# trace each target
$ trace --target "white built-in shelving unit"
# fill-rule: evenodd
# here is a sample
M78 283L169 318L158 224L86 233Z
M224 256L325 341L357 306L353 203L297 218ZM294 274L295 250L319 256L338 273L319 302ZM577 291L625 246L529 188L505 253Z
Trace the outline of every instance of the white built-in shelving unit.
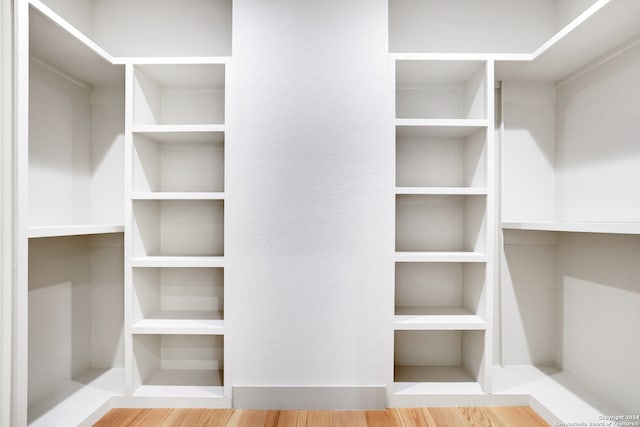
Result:
M417 398L423 399L423 405L435 402L442 394L460 397L483 394L483 389L488 386L488 351L487 315L489 310L492 267L487 261L492 258L490 219L493 211L492 168L492 115L490 95L493 67L490 61L466 59L462 56L454 60L434 55L398 55L393 57L395 66L396 132L396 177L394 372L389 392L391 405L410 405Z
M133 365L130 389L134 396L147 397L170 396L196 400L206 406L228 404L230 400L224 389L224 339L225 155L225 91L226 59L195 61L186 59L182 62L132 64L128 69L132 87L131 132L129 136L132 147L130 194L131 217L130 254L132 305L133 309L131 331Z
M231 0L156 3L150 15L148 1L91 1L23 0L16 2L18 85L18 215L19 245L15 411L16 425L51 426L89 425L120 399L136 399L144 406L176 404L196 406L230 406L230 388L224 382L225 102L225 82L231 50Z
M640 144L640 2L636 0L563 0L506 2L497 0L388 0L390 53L389 102L395 102L393 122L395 183L388 186L389 202L395 206L394 245L381 259L394 264L395 284L388 280L389 312L386 365L388 406L532 405L548 422L599 422L601 416L640 413L637 329L640 325ZM224 269L230 264L227 165L232 29L232 0L77 0L16 0L15 4L16 66L16 255L13 417L16 427L90 425L113 406L165 407L169 406L230 407L232 392L226 319L231 312Z
M491 386L477 393L490 393L494 401L530 404L550 422L599 422L601 416L639 412L640 396L634 386L639 379L634 355L640 350L634 337L640 307L637 260L640 253L638 187L639 86L640 4L630 0L556 1L554 10L545 11L542 3L518 4L528 11L528 25L539 19L539 29L510 38L501 33L506 29L491 21L513 22L514 8L492 8L493 1L446 4L434 1L390 1L390 45L392 59L485 60L495 62L496 98L486 109L495 109L495 140L499 149L487 160L498 165L497 186L469 177L469 164L485 164L467 136L474 132L458 129L458 144L436 150L435 135L431 127L494 126L494 121L472 124L486 117L469 114L463 85L459 114L447 110L446 89L433 84L409 97L401 90L396 92L396 252L396 291L396 379L419 378L403 387L395 383L396 402L401 405L442 404L442 395L460 393L473 394L469 388L451 388L445 382L457 376L437 365L458 364L471 368L477 351L470 351L473 329L495 332L495 345L484 350L493 367L488 374ZM459 201L495 192L499 210L483 213L501 229L495 254L470 245L467 237L472 228L458 228L458 243L445 249L472 250L482 262L471 264L470 252L456 252L464 268L495 265L499 270L495 299L488 294L495 308L487 312L477 311L480 272L472 275L446 273L449 260L439 234L451 240L453 224L473 212ZM464 324L461 352L445 353L443 345L454 336L436 338L436 329L455 329L457 323ZM422 109L412 113L409 105L430 91L432 103L422 97ZM452 155L463 146L465 162L452 163L445 153ZM461 17L463 4L465 15L474 14L474 22L445 19L449 16ZM432 364L425 371L406 369L404 365ZM415 79L412 85L396 77L410 91L425 83ZM415 212L413 223L406 221L412 208ZM406 309L408 303L419 305L420 309ZM425 307L426 301L442 307ZM456 78L452 68L445 75ZM487 402L482 398L463 402ZM425 202L420 210L418 196Z

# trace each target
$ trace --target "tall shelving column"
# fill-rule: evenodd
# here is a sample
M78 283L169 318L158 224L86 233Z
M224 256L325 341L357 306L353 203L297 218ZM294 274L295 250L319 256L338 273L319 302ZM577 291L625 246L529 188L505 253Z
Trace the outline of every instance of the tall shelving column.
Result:
M390 406L437 404L442 397L479 400L490 389L491 309L493 278L493 182L493 62L452 56L394 54L396 95L396 188L394 364L394 376L389 398Z
M153 405L175 404L177 398L183 398L183 404L215 407L231 405L229 382L224 380L224 326L225 154L225 77L228 58L171 58L127 64L127 190L126 253L127 346L126 351L128 392L135 397L162 397L168 400L155 399Z

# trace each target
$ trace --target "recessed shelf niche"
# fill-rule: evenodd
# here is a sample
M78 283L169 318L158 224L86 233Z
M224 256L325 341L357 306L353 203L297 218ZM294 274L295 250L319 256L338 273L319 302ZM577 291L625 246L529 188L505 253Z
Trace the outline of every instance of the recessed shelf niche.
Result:
M224 125L225 109L225 64L149 64L136 66L134 74L134 125L141 126L166 125Z
M172 200L134 200L133 205L133 249L135 257L174 256L224 256L224 202L219 200L176 201Z
M487 119L486 102L487 83L486 78L486 63L482 61L445 61L397 60L396 65L396 118L409 119Z

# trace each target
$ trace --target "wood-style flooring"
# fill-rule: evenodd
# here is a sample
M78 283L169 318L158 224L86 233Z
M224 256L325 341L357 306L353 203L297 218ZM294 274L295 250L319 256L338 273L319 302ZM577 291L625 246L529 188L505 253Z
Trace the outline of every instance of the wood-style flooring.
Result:
M535 427L550 426L542 418L529 407L462 407L440 408L413 408L391 409L376 411L319 411L297 410L244 410L220 409L112 409L93 426L102 427L220 427L321 427L327 426L344 427L462 427L466 426L481 427Z

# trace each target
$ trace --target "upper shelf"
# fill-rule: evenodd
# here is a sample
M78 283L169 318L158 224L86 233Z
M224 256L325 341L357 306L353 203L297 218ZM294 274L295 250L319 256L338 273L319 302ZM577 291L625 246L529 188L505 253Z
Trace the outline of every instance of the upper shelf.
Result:
M30 51L32 57L77 80L86 85L105 84L112 84L118 82L124 82L124 66L113 65L113 60L110 55L51 10L38 1L32 1L30 8L30 21L29 25Z
M579 223L557 222L505 222L501 224L503 229L520 230L543 231L573 232L594 233L625 234L640 234L640 223Z
M640 0L599 0L545 43L528 57L521 60L496 62L495 74L497 80L513 79L524 80L536 80L557 81L577 70L581 67L595 60L633 37L640 32Z

